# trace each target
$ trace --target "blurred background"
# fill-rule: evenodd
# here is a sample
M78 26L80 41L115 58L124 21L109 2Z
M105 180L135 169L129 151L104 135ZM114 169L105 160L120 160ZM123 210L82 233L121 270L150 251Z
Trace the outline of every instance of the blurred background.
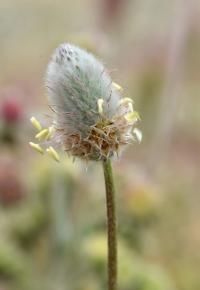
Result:
M97 290L106 289L106 223L105 194L101 164L93 163L87 167L83 162L74 162L64 155L59 165L45 156L41 156L32 151L28 144L33 138L35 132L28 119L34 114L44 125L49 123L49 111L44 84L44 77L48 61L53 51L60 43L70 42L80 46L93 53L103 60L111 72L112 78L124 88L124 95L134 100L135 109L140 112L141 120L139 126L143 133L143 142L128 148L121 159L114 163L117 192L117 202L119 233L119 290L200 290L200 196L199 192L200 184L200 99L199 95L200 59L200 2L196 0L84 0L80 1L70 0L0 0L0 62L1 66L0 83L0 290Z

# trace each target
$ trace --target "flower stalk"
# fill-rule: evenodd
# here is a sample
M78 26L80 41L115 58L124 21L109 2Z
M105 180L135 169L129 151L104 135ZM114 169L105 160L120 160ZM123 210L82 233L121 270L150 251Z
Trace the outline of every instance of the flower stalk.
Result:
M117 222L116 218L115 197L115 191L112 171L112 167L110 159L103 161L103 166L105 182L106 194L107 217L108 249L108 290L117 290Z

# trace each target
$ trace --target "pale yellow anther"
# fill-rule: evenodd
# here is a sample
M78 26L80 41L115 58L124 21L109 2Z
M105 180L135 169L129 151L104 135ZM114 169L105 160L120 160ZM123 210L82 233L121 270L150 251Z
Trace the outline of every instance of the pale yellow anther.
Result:
M133 101L131 98L125 97L126 98L122 98L119 102L119 105L126 104L127 104L131 103L132 105Z
M98 106L98 110L99 114L102 114L103 112L103 106L104 100L101 98L99 98L97 102Z
M130 113L135 112L133 111L133 107L132 103L129 102L128 105Z
M134 133L136 137L138 142L140 143L142 140L142 133L138 128L134 128L133 133Z
M124 117L128 122L132 122L136 121L140 119L139 115L137 111L132 111L134 112L127 113Z
M116 89L119 91L123 91L123 88L118 84L114 82L112 82L112 84L115 88Z
M54 126L50 126L48 129L48 133L46 137L47 140L51 139L51 138L53 135L55 131L55 130Z
M42 129L42 127L40 123L35 117L31 117L30 120L30 121L35 128L39 131L43 130Z
M47 137L49 133L49 130L48 129L44 129L36 135L35 138L41 140L45 140Z
M29 142L29 145L38 152L42 154L44 153L44 151L40 145L32 142Z
M58 154L55 149L51 146L50 147L46 149L46 150L50 157L52 157L55 161L59 162L60 160L60 158Z

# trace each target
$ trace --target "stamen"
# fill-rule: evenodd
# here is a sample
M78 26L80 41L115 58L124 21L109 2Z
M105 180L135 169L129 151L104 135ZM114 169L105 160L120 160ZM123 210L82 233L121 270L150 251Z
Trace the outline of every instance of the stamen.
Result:
M35 117L31 117L30 120L30 121L35 128L39 131L43 130L42 129L42 127L40 123Z
M98 110L99 114L102 114L103 112L103 106L104 100L101 98L99 98L97 102L98 106Z
M52 137L55 131L55 127L54 126L50 126L48 129L48 135L46 136L46 140L50 140Z
M55 161L59 162L60 160L59 154L57 153L55 149L51 146L50 147L46 149L46 150L50 157L51 156Z
M47 139L48 133L49 135L49 130L47 129L45 129L43 130L36 135L35 138L39 140L43 140Z
M137 111L133 111L133 112L127 114L123 117L129 122L131 122L136 121L140 119L140 117Z
M132 103L129 102L128 105L130 113L131 112L133 112L133 107Z
M38 152L42 154L44 154L44 151L40 145L32 142L29 142L29 145Z
M126 98L122 98L119 102L119 105L131 103L133 103L133 100L131 98L125 97Z
M142 133L138 128L134 128L133 133L134 133L136 137L138 142L141 143L142 139Z
M123 88L118 84L114 82L112 82L112 84L115 88L116 89L119 91L123 91Z

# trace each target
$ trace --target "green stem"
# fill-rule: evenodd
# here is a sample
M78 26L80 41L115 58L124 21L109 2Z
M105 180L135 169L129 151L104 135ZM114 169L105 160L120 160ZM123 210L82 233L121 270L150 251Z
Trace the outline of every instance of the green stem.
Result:
M108 290L117 290L117 231L116 220L115 199L115 192L113 178L111 160L106 160L108 161L103 161L104 176L105 180L106 193L107 215L107 223L108 243Z

